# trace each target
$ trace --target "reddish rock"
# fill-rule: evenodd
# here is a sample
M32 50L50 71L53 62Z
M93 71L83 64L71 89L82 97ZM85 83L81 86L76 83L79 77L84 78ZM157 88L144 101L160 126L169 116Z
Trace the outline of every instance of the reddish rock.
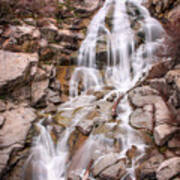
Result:
M160 180L169 180L173 178L178 175L179 175L180 171L180 157L175 157L170 159L169 159L161 163L161 164L158 168L156 172L157 174L157 179Z
M160 146L164 145L174 134L178 129L178 127L169 125L167 124L161 124L163 125L156 126L154 130L154 135L155 143Z

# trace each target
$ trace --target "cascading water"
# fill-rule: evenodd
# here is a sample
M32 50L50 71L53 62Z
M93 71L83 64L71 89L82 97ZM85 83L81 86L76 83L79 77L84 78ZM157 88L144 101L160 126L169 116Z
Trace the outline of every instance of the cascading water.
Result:
M71 170L76 175L82 176L91 160L92 154L98 154L98 159L92 164L96 164L107 152L116 151L104 142L112 143L110 137L102 133L98 134L94 128L83 146L76 152L74 156L70 158L70 153L68 143L69 138L79 122L83 121L94 108L98 107L99 111L103 111L100 116L98 123L102 124L105 123L108 129L112 129L115 127L122 130L124 132L115 135L116 140L121 138L121 150L116 153L119 158L126 158L126 154L128 150L135 146L140 153L131 161L131 166L127 168L127 172L122 179L128 176L135 180L134 171L137 165L138 160L144 155L146 146L138 134L139 133L128 125L129 117L132 110L128 102L126 94L118 107L122 110L115 122L109 122L111 112L111 107L110 102L106 108L103 104L107 103L108 98L114 93L118 96L121 93L125 93L134 86L142 78L144 73L147 72L152 63L155 59L153 55L160 42L159 36L163 31L162 27L157 21L150 17L149 13L146 8L142 6L138 0L131 1L123 0L106 0L102 8L97 13L92 20L88 29L88 33L79 50L78 65L75 69L70 82L70 94L72 98L67 102L59 107L59 112L67 113L71 120L71 122L63 131L55 146L48 128L43 126L43 120L38 125L40 131L40 135L36 140L30 156L26 166L31 165L33 174L31 179L36 180L62 180L67 179L68 174ZM107 94L103 99L96 101L95 95L87 95L88 90L100 91L109 86L114 90ZM88 179L97 179L90 175ZM138 40L138 36L141 36L141 41ZM100 52L97 51L100 46ZM52 121L51 117L48 121ZM35 171L40 172L35 174ZM38 166L39 171L36 170Z

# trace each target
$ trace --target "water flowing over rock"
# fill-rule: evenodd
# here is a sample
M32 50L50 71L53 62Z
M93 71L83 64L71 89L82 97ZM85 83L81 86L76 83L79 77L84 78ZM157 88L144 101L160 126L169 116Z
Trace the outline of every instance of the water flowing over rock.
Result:
M151 16L148 10L142 5L146 3L142 0L76 0L72 1L56 0L22 1L18 0L15 13L16 20L10 19L0 5L0 20L7 24L7 26L0 26L0 52L0 91L0 179L5 180L103 180L110 180L179 179L179 161L180 149L179 144L180 96L179 69L178 62L171 58L159 58L155 55L164 47L163 38L166 34L161 24ZM176 2L149 0L147 6L154 8L157 16L163 11L167 11L168 6L176 6ZM8 12L14 9L15 2L11 2L11 6L7 8ZM42 8L38 10L35 6L39 4ZM21 17L24 12L27 17ZM48 13L43 16L42 11Z

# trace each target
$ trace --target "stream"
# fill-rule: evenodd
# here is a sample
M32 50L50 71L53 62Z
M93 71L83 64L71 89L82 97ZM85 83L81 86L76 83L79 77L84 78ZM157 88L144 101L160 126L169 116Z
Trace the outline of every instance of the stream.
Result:
M93 18L88 28L86 37L82 43L80 48L76 66L71 76L69 83L69 100L59 106L58 113L41 119L36 125L39 132L39 136L35 137L34 144L26 166L31 165L33 172L31 180L81 180L110 179L132 180L136 179L135 171L139 163L151 147L145 136L142 132L131 127L129 123L129 118L133 110L128 99L128 91L142 81L153 63L157 61L154 55L158 46L162 43L161 35L165 32L159 22L152 18L147 10L139 0L106 0L102 8L100 8ZM122 94L122 97L116 110L118 114L116 118L112 117L112 109L114 104ZM55 130L56 136L52 135Z

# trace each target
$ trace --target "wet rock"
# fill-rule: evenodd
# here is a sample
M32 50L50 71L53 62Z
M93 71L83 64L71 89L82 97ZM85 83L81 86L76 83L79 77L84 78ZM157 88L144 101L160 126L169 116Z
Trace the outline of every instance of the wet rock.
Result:
M151 132L153 129L153 112L144 111L143 109L137 109L131 114L130 121L131 125L136 128L140 128L141 130L141 128L150 130Z
M174 63L173 61L167 60L166 61L162 61L157 63L153 65L148 74L147 79L160 78L162 77L173 67Z
M14 53L0 50L0 92L1 94L4 90L8 90L9 91L16 87L15 86L24 84L26 82L31 79L34 75L35 71L31 73L32 67L37 64L38 60L38 58L37 54L32 54L18 53Z
M70 126L72 120L70 118L62 116L61 114L57 114L54 118L56 123L57 122L60 126L67 128L66 127Z
M174 134L178 129L178 127L169 125L167 124L164 124L160 125L156 127L155 127L154 131L154 135L155 143L160 146L164 145Z
M81 120L76 127L77 127L78 130L84 135L89 135L92 130L94 123L94 121L92 120Z
M175 157L170 159L169 159L161 163L161 164L157 170L156 172L157 174L157 179L160 180L168 180L177 176L178 174L179 176L180 170L180 157Z
M47 91L46 93L49 84L49 80L47 78L46 80L35 82L32 83L31 88L31 102L33 106L40 106L38 107L46 106L46 95Z
M11 151L15 148L22 148L24 145L26 138L27 135L31 126L31 123L37 118L33 109L28 107L24 107L23 105L19 105L19 106L12 110L7 111L2 114L2 115L5 119L5 122L3 126L0 131L0 143L1 141L0 148L0 173L5 166L10 156Z
M136 170L137 177L139 178L136 178L142 180L146 179L151 180L155 180L156 178L156 171L160 164L163 162L164 158L161 154L155 154L153 155L147 160L141 164L140 165Z
M101 172L99 176L101 176L99 177L103 179L114 180L118 180L122 178L126 173L126 169L125 162L123 160L119 160L121 161L107 168L103 171Z
M113 153L109 153L111 154L107 154L101 157L96 161L98 162L95 162L93 169L93 171L92 172L95 177L99 175L100 175L101 172L107 168L113 165L118 162L119 159L117 155Z

